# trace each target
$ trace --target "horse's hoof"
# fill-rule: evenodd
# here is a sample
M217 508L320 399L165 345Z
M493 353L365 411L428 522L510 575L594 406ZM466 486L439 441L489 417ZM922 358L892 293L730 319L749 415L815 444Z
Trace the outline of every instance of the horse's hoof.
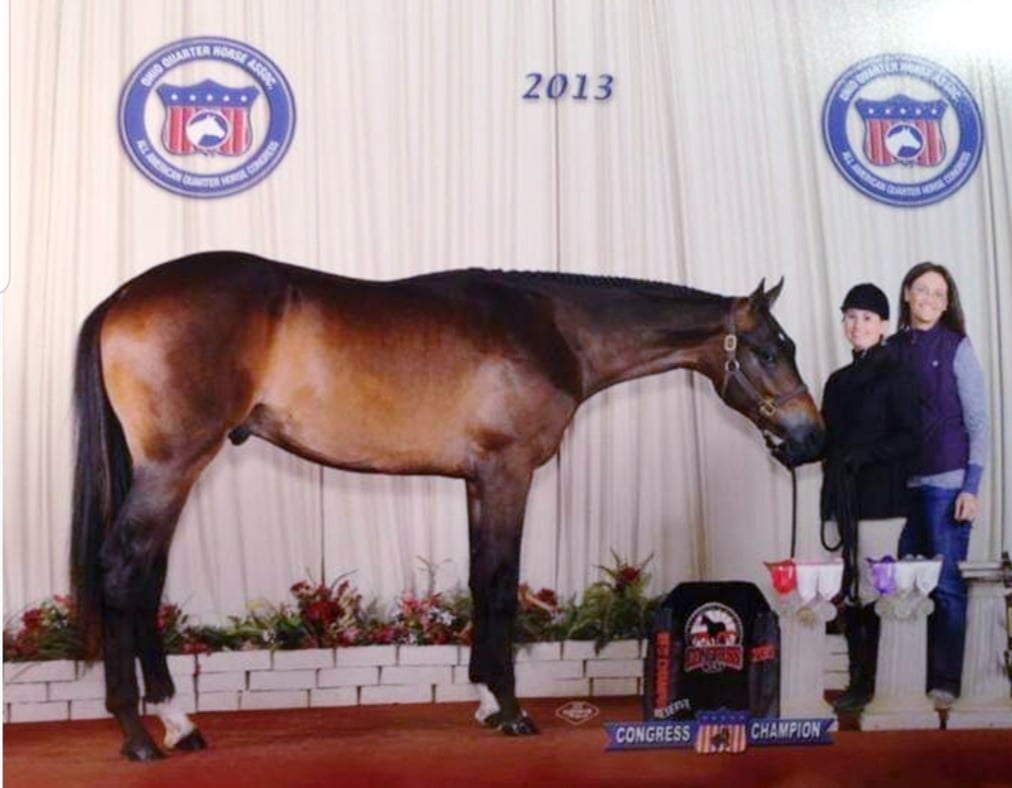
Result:
M174 745L173 749L185 751L194 751L207 749L207 744L198 728L193 731L181 739Z
M523 714L514 720L500 722L499 727L500 731L506 735L511 736L520 736L533 735L540 732L532 719L525 714Z
M165 758L165 755L151 741L132 742L126 741L121 749L121 754L125 756L131 761L144 762L152 761Z
M497 711L491 713L484 717L476 716L476 717L482 726L488 728L498 729L502 721L502 716L501 712Z

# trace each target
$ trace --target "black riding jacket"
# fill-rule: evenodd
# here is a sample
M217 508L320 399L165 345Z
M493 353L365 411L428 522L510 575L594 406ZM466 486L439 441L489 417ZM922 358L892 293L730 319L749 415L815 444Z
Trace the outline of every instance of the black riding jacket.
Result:
M822 410L826 431L821 498L822 520L839 519L839 496L837 488L842 470L853 480L855 516L858 520L900 517L906 515L907 495L906 485L911 461L916 457L920 442L920 402L916 380L910 370L887 345L881 344L862 352L855 352L852 363L832 373L824 388Z

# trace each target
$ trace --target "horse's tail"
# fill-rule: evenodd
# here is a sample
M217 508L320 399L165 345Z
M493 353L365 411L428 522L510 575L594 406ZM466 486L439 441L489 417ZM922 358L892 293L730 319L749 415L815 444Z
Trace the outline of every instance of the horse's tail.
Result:
M100 553L104 534L125 499L132 480L132 464L121 425L108 400L102 376L100 341L101 327L111 299L98 306L86 319L79 333L75 361L74 398L76 425L76 449L71 542L71 582L75 613L85 660L94 660L100 652L102 624L102 575Z

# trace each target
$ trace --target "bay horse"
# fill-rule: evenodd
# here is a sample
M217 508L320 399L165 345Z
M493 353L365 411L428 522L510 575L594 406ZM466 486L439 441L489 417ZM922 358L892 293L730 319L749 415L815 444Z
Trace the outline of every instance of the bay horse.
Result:
M88 659L103 656L107 707L123 729L123 754L136 761L164 757L139 719L135 657L140 658L146 701L162 720L169 749L205 748L199 729L172 703L174 692L156 622L174 529L191 487L228 438L237 445L254 435L310 460L340 469L397 474L436 474L465 480L468 510L473 631L469 678L480 687L479 721L513 735L537 732L515 696L512 648L523 519L533 472L555 454L579 403L612 384L674 368L691 368L712 380L723 400L776 440L776 458L789 465L815 458L822 447L823 421L794 364L794 345L769 312L784 283L767 292L763 283L748 297L726 297L664 283L553 273L455 270L384 282L351 279L233 251L194 254L155 267L126 283L91 312L80 329L75 363L76 462L71 549L72 588Z

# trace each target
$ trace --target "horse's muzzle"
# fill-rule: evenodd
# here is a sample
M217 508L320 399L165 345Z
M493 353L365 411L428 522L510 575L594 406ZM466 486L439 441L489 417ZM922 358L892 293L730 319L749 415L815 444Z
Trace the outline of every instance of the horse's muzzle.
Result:
M820 459L822 454L825 438L824 428L818 427L813 427L806 430L801 435L787 435L780 444L771 447L771 452L775 459L789 469Z

